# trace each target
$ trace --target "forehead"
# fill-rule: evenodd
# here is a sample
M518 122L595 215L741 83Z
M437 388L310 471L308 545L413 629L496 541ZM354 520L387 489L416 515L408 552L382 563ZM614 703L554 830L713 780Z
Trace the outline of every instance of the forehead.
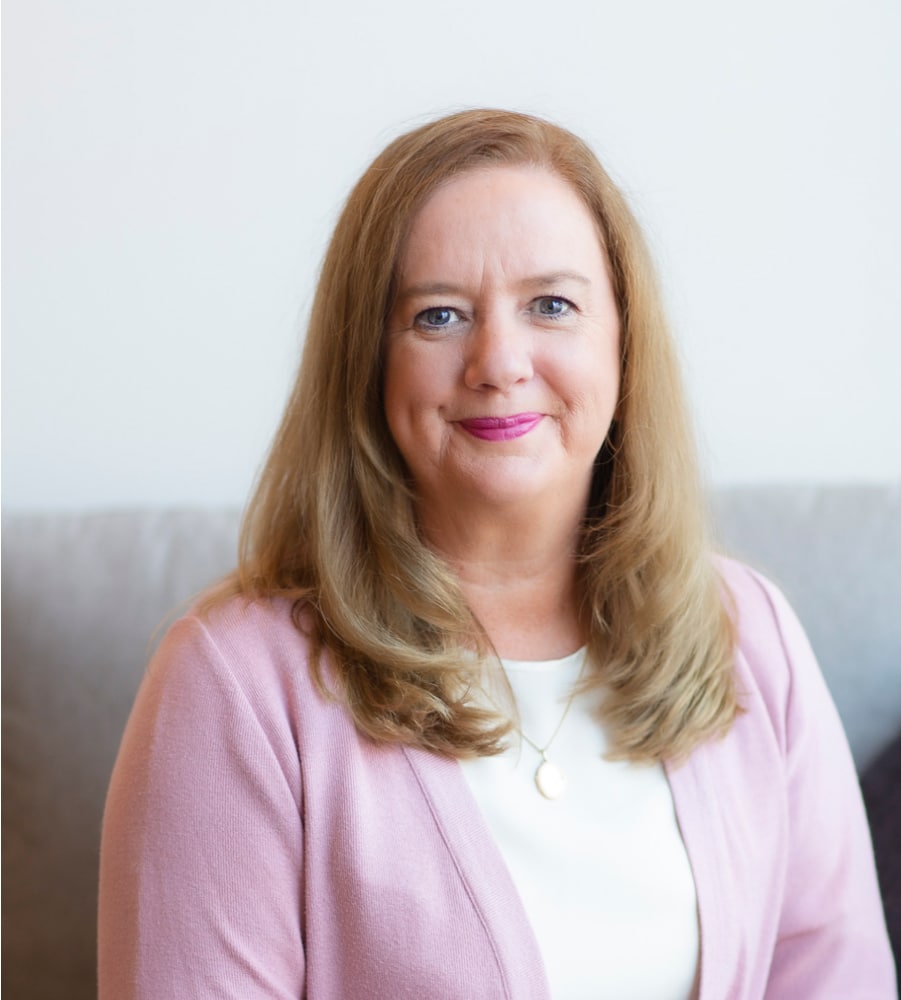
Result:
M607 266L599 225L576 189L559 175L544 167L499 165L468 171L441 184L423 203L413 217L397 262L401 281L430 268L469 263L476 267L495 263L542 270L566 269L568 263L579 259L583 266Z

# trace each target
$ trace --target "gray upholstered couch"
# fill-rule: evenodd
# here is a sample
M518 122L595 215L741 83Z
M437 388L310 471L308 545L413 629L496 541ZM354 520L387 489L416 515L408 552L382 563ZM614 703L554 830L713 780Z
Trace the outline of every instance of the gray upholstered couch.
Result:
M77 515L9 514L3 523L3 982L8 1000L86 1000L94 995L96 881L99 833L105 789L121 732L156 630L196 590L231 567L238 519L234 511L156 511ZM809 488L740 489L718 493L715 500L724 548L747 558L782 584L808 629L846 725L859 771L869 766L901 728L901 487Z

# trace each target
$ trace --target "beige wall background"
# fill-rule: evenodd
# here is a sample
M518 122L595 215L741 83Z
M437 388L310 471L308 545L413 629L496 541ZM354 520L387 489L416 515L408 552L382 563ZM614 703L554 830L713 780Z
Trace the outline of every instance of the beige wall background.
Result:
M370 158L397 132L438 113L466 106L498 105L549 115L587 138L626 189L654 244L682 349L709 475L714 482L898 480L901 472L901 8L895 0L761 0L753 5L704 0L456 2L309 3L292 0L5 0L3 12L3 497L7 508L35 509L243 503L273 432L294 370L318 263L341 201Z

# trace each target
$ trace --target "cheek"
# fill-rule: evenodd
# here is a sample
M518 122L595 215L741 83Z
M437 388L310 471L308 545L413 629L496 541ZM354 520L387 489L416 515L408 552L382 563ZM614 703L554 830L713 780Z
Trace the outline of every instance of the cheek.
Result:
M617 346L608 342L581 345L578 350L556 359L556 364L549 367L549 371L553 369L552 377L561 394L578 409L591 410L595 416L598 411L605 411L616 406L619 394L620 366Z
M614 365L599 362L596 354L593 359L586 358L584 366L578 371L572 373L568 402L570 419L563 432L567 435L569 446L580 451L591 452L592 457L601 446L609 431L610 425L614 419L619 401L619 369Z
M396 411L409 410L433 409L446 403L452 394L454 387L454 360L443 344L415 342L395 344L386 355L385 380L386 408Z
M390 348L386 357L384 389L385 415L390 430L397 444L403 450L404 441L415 432L416 425L431 413L440 402L440 391L436 381L436 371L440 371L437 365L427 356L428 352L416 349L418 345L398 344Z
M593 381L597 388L597 393L605 405L617 405L620 390L621 364L619 341L619 335L604 337L602 342L593 354L592 360L586 366L586 370L590 370L593 374Z

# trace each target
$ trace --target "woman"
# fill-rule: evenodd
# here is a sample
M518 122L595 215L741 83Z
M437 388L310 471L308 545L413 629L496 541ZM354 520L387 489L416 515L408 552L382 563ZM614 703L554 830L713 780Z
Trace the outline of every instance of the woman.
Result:
M893 996L893 972L854 771L836 715L800 628L778 591L748 569L710 555L676 366L647 252L624 199L580 140L541 120L497 110L452 115L400 137L377 158L350 196L325 259L297 383L244 525L236 577L173 627L148 670L113 776L103 836L100 923L100 997L378 998L784 998Z

